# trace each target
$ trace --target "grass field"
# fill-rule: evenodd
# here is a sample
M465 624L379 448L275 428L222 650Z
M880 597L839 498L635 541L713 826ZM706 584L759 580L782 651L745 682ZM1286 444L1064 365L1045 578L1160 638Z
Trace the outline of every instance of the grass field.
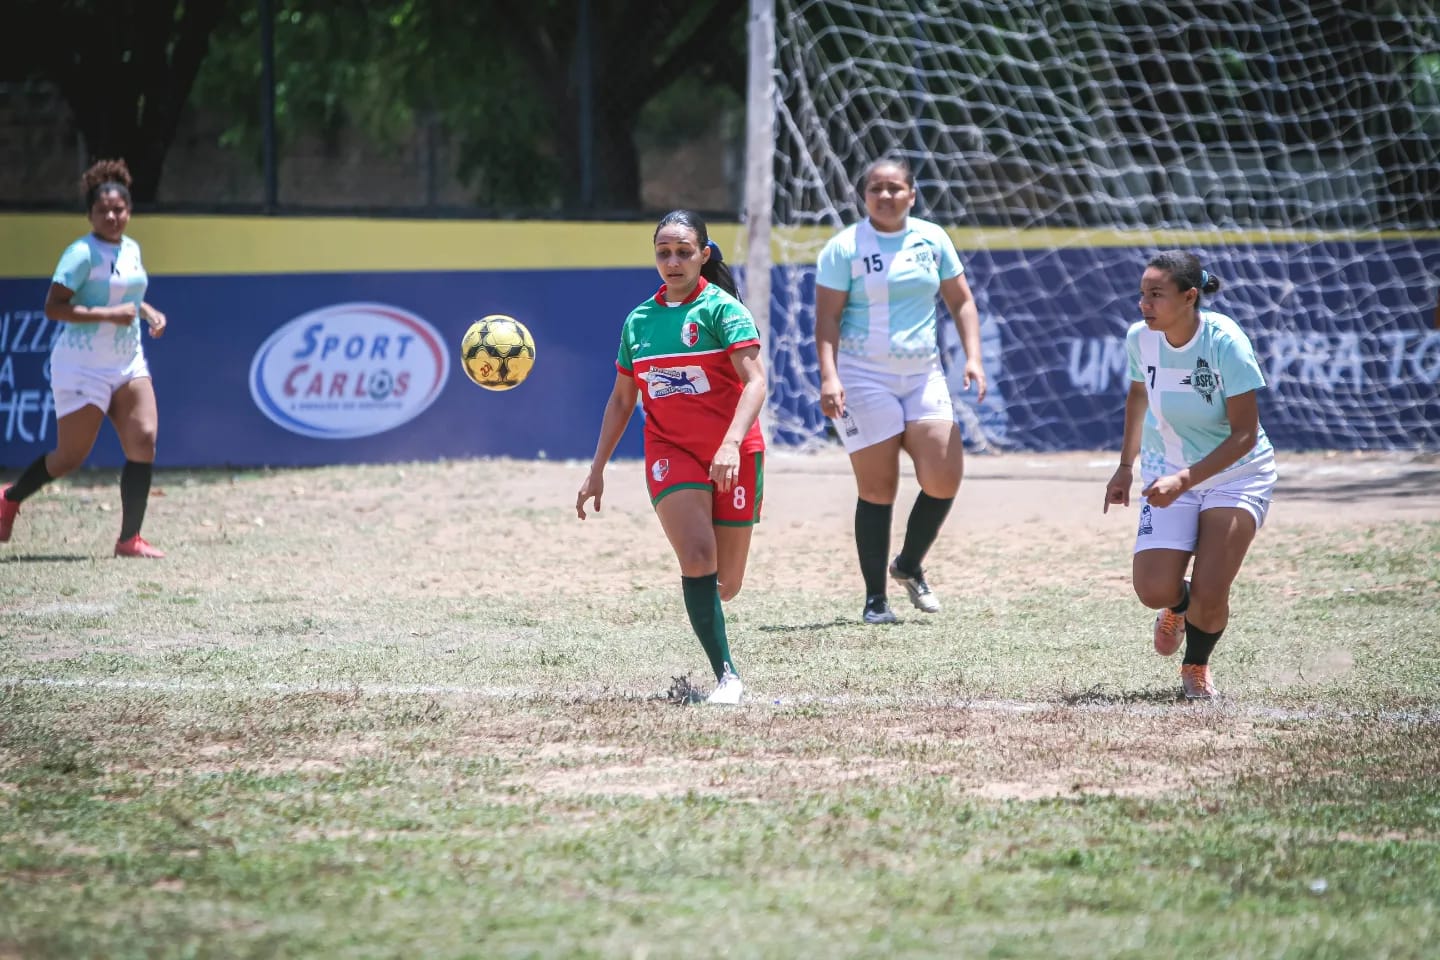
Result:
M1440 462L1422 456L1285 458L1279 499L1236 587L1231 625L1213 661L1224 699L1211 705L1177 702L1178 664L1149 652L1149 618L1128 589L1134 511L1100 514L1112 455L974 457L958 505L927 566L945 610L888 628L863 627L849 526L855 490L842 458L774 454L745 590L728 608L732 646L751 695L742 708L676 707L661 696L677 674L708 683L702 655L686 624L676 570L632 463L612 466L603 513L581 523L572 512L580 465L491 461L231 473L160 471L145 534L171 555L160 563L109 559L119 510L113 471L68 478L26 504L0 559L0 957L1396 957L1433 957L1440 930Z

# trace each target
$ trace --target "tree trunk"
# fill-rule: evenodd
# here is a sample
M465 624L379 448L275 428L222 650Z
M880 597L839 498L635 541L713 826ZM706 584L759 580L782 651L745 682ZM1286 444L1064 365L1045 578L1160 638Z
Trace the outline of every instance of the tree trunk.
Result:
M595 178L595 204L599 211L633 211L641 209L639 160L634 138L640 105L612 102L597 106L597 117L594 156Z
M166 0L134 0L128 3L99 4L88 17L57 15L61 22L48 27L66 38L84 37L62 55L50 56L47 71L71 107L85 142L88 159L123 158L134 177L131 192L135 201L150 202L157 196L164 161L214 29L225 10L227 0L195 4Z

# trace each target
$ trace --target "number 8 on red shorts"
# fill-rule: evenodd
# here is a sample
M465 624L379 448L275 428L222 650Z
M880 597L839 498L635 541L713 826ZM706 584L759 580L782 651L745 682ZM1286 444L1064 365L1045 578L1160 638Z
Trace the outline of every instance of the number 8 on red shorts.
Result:
M722 492L711 482L709 472L710 462L700 460L686 450L652 440L646 446L646 477L652 505L673 491L688 488L713 490L713 524L740 526L756 524L760 521L764 481L763 450L740 454L738 477L730 490Z

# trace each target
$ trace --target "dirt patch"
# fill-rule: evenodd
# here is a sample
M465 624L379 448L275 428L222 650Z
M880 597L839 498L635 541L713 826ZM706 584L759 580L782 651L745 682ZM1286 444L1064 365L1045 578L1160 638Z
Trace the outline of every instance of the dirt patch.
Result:
M244 739L229 731L195 731L179 715L143 725L85 722L85 733L111 755L102 768L128 785L111 799L125 803L149 780L172 782L195 776L296 774L324 779L377 760L415 780L438 780L470 796L507 804L559 797L678 798L693 795L762 802L877 788L930 787L962 799L1025 801L1051 797L1172 795L1234 780L1274 763L1274 744L1304 733L1301 727L1218 711L1095 710L1062 706L1015 714L965 706L871 707L833 704L823 711L762 706L734 709L614 700L574 705L550 701L450 703L444 719L417 739L415 726L392 718L388 701L365 698L308 716L313 732L303 736L281 716L268 728L271 707L249 721ZM340 720L376 728L339 736L321 733Z
M183 524L190 546L230 558L209 568L187 568L187 584L197 595L244 576L285 602L299 590L320 598L360 595L463 600L496 589L519 598L594 596L650 587L677 564L650 505L639 461L618 461L607 468L603 509L582 522L574 513L575 494L589 464L501 459L265 472L227 483L210 474L166 479L170 492L152 525L163 541L165 523ZM1128 555L1137 515L1134 506L1102 513L1102 496L1116 457L1111 451L1082 453L970 455L957 503L926 564L933 582L959 586L992 569L1014 571L1016 575L990 580L986 589L1016 594L1059 583L1111 590L1128 590ZM853 599L858 587L852 540L855 487L847 459L837 447L810 453L773 450L767 460L764 518L754 537L748 583L784 582L803 569L810 591ZM1383 523L1440 517L1440 462L1412 454L1283 454L1280 459L1281 480L1268 528L1358 529ZM27 506L27 520L59 512L84 489L59 485ZM892 540L898 544L917 487L905 460ZM385 563L360 565L369 552L351 547L384 543ZM247 552L272 550L280 535L284 531L285 554L252 561ZM183 635L170 641L178 647L197 641ZM303 568L303 585L286 575ZM85 616L104 617L104 610L86 608Z
M1327 649L1308 654L1297 667L1280 669L1275 678L1276 683L1289 686L1325 683L1345 676L1355 669L1354 655L1349 651L1341 649Z
M738 798L779 797L872 784L934 783L965 797L1020 800L1057 796L1170 794L1233 777L1259 761L1261 746L1250 721L1221 712L1183 710L1094 712L1065 707L1013 715L977 709L912 705L881 711L857 704L719 712L622 699L592 707L566 706L558 697L536 703L468 705L459 720L428 710L367 739L337 739L334 726L290 746L173 735L163 742L136 743L135 759L115 772L176 776L237 771L328 775L380 754L416 761L419 776L463 758L493 758L500 767L484 784L487 794L668 797L696 792ZM142 587L167 612L153 638L89 645L116 615L113 604L0 595L0 632L11 631L10 656L36 662L93 652L157 657L190 647L326 648L348 640L327 624L324 605L377 595L464 603L497 591L542 605L558 596L610 596L676 579L676 563L649 503L638 462L611 466L602 513L582 522L573 513L585 463L478 461L263 473L232 483L170 476L155 527L176 531L178 550L214 560L166 567L176 577ZM971 456L957 506L929 561L932 581L963 585L976 569L1011 572L985 581L987 596L1019 595L1050 583L1126 594L1136 510L1100 511L1113 453ZM764 521L756 532L749 575L757 590L805 575L806 589L853 600L858 588L852 540L855 483L841 451L773 453L768 462ZM1440 517L1440 461L1407 455L1281 455L1282 480L1270 522L1274 528L1363 533L1368 526ZM533 625L476 622L453 629L515 655L545 652ZM1348 651L1310 653L1284 684L1320 683L1343 676L1355 667ZM58 485L26 508L26 521L54 531L85 488ZM360 693L271 702L274 714L323 716L367 707ZM240 577L248 589L215 631L199 598ZM896 514L897 543L917 486L907 469ZM403 741L417 726L444 728L420 749ZM294 618L261 617L242 635L249 610L295 609ZM79 517L75 526L102 540L93 517ZM447 631L424 640L446 653ZM383 627L408 644L406 624Z
M226 561L186 567L186 586L197 599L242 577L267 593L259 602L293 602L296 594L339 598L354 595L464 599L496 589L516 597L584 596L648 587L677 566L649 502L639 461L619 461L608 467L603 509L582 522L574 513L575 494L588 466L580 462L473 460L364 467L267 471L227 481L212 473L163 477L169 495L155 504L151 526L158 543L203 551ZM1114 452L971 455L952 515L926 562L933 581L958 587L988 570L1006 569L1017 575L990 580L986 590L1023 592L1058 583L1117 590L1128 588L1127 552L1134 538L1135 507L1101 510L1104 486L1114 468ZM809 590L853 599L858 583L852 540L855 487L847 459L837 447L810 453L771 450L767 462L764 518L755 535L748 580L757 584L783 581L804 569ZM1281 454L1279 488L1267 529L1358 529L1384 522L1424 520L1440 517L1440 460L1412 454ZM100 548L104 533L82 503L87 488L61 483L26 505L25 524L0 559L19 559L35 529L76 511L74 522ZM85 627L114 618L112 607L75 601L13 606L0 594L0 614L24 631L40 616ZM898 544L917 487L905 460L892 540ZM187 630L153 641L155 652L205 643ZM71 650L84 647L69 628L50 637ZM52 658L29 643L19 655L32 661ZM365 564L373 544L384 544L385 562Z
M645 747L548 744L528 751L504 784L543 795L668 797L721 794L731 799L772 799L858 787L935 784L958 795L989 799L1024 800L1065 796L1153 796L1184 792L1203 784L1229 780L1259 761L1263 750L1251 720L1226 716L1132 716L1116 710L1100 716L1062 708L1039 715L1007 715L958 708L911 711L838 711L822 719L772 714L760 731L757 718L746 718L721 749L688 750L665 730L653 730ZM712 715L697 722L707 729L728 726L711 708L691 708ZM591 736L606 736L591 723Z

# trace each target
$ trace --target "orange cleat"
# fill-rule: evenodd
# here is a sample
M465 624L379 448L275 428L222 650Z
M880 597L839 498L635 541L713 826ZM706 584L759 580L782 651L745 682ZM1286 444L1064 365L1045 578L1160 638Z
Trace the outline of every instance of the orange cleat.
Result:
M6 542L10 540L14 522L20 507L20 503L8 499L5 494L11 487L7 486L0 490L0 542Z
M118 557L158 559L164 558L165 554L151 545L138 534L126 540L117 541L113 554Z
M1207 700L1216 697L1219 693L1212 681L1209 666L1196 664L1181 664L1181 676L1185 699L1194 700Z
M1171 656L1178 650L1184 639L1186 620L1184 614L1176 614L1167 607L1158 613L1154 622L1153 641L1155 651L1162 656Z

